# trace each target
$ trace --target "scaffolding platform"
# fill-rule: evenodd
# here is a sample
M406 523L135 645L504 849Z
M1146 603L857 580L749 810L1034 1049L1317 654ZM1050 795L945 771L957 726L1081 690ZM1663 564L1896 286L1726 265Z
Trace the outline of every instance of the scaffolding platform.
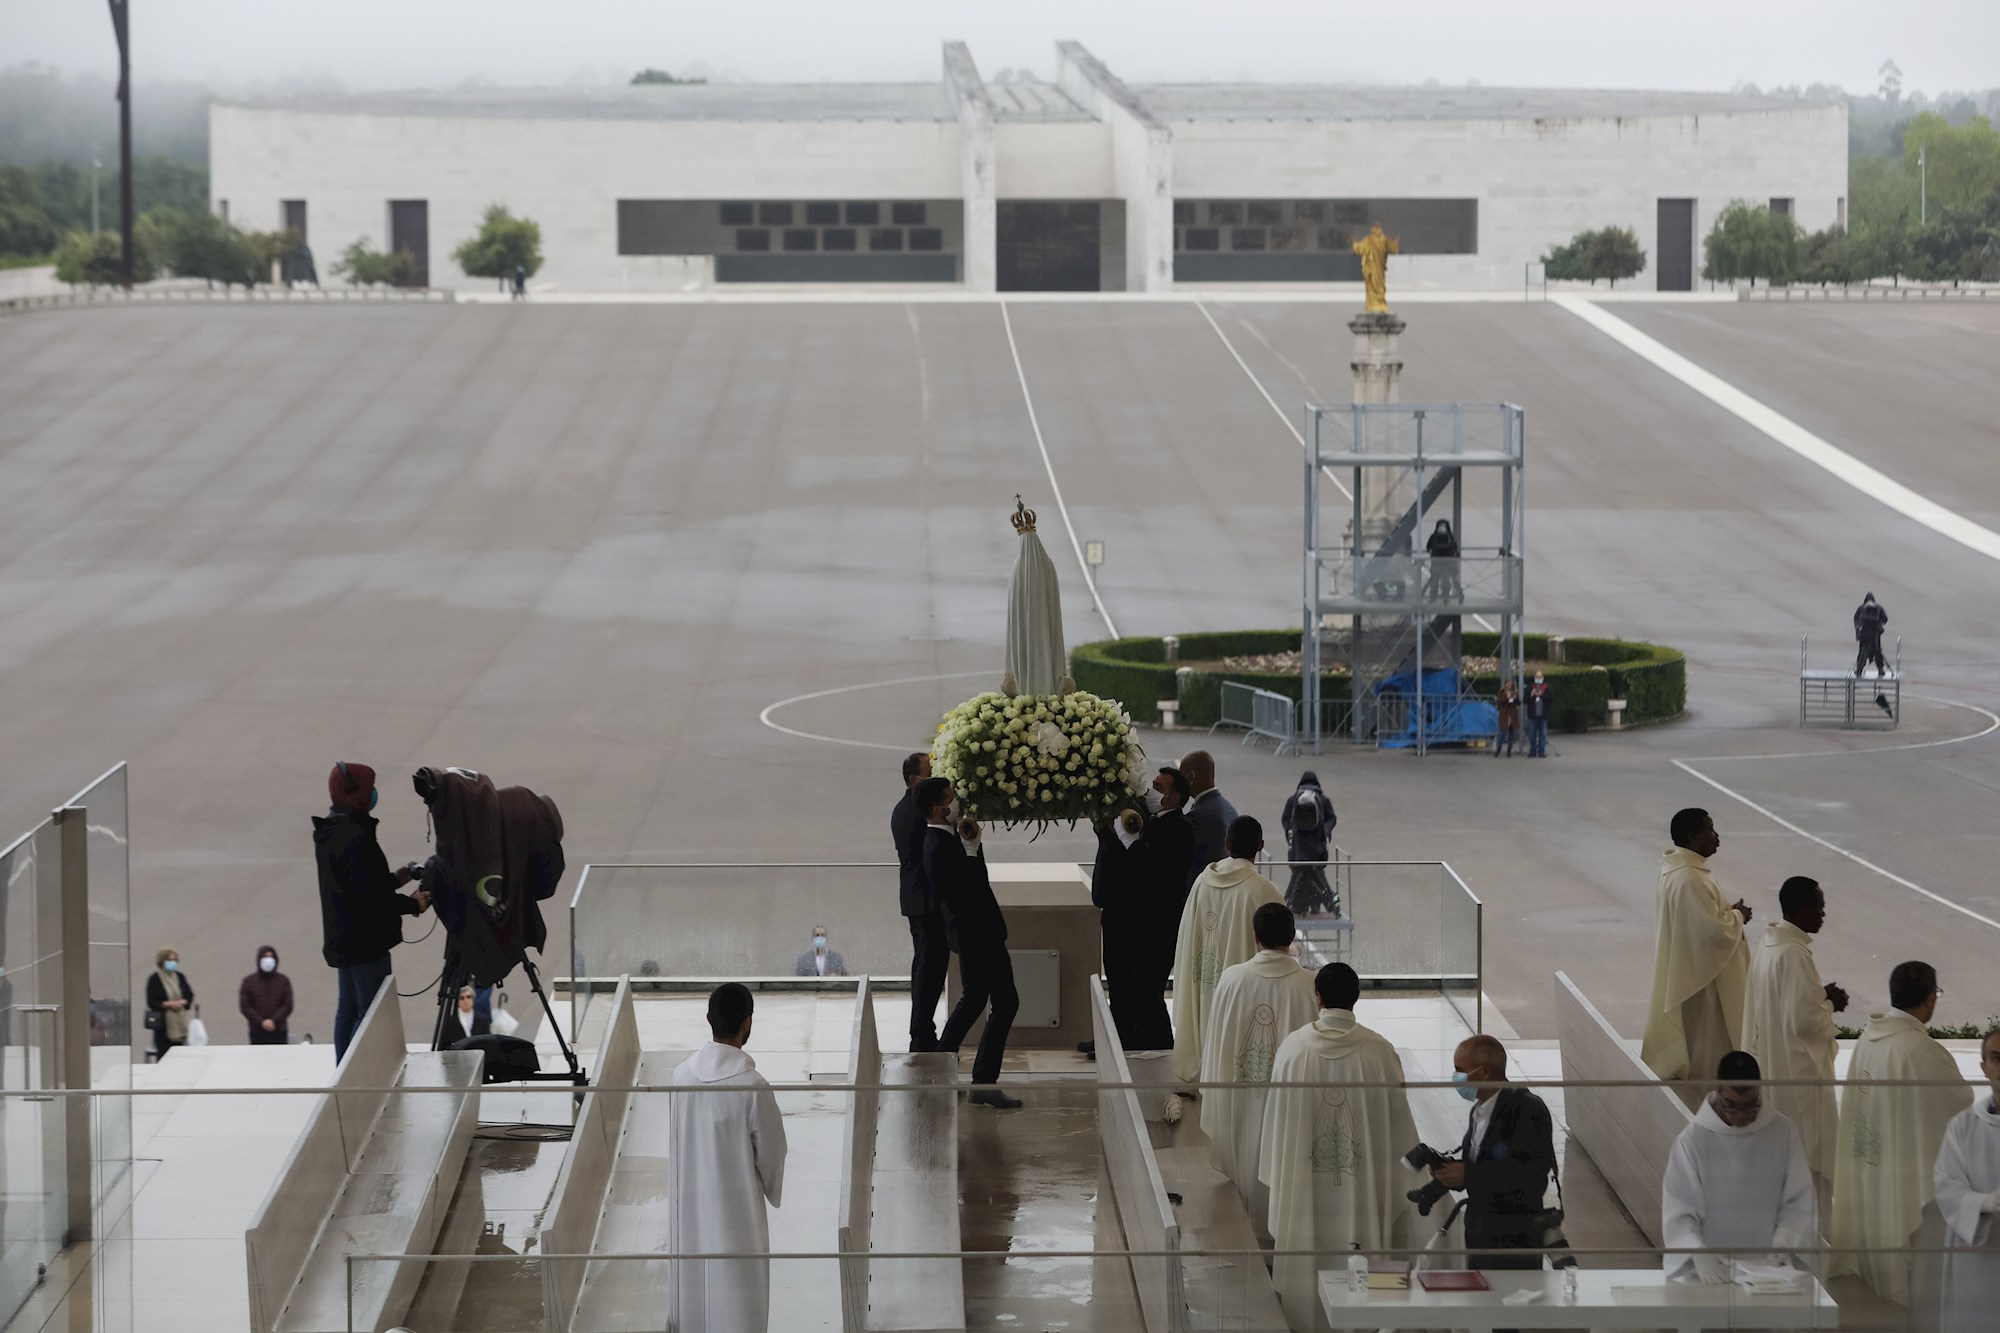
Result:
M1850 670L1811 669L1808 664L1807 638L1802 635L1799 678L1799 726L1893 730L1899 726L1901 707L1901 639L1897 639L1892 668L1883 674L1860 674Z

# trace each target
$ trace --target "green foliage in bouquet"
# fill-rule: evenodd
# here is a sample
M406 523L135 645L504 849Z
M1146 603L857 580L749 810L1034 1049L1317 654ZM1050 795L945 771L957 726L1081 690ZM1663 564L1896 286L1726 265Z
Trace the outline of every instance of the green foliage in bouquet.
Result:
M1042 827L1103 819L1140 804L1147 763L1125 711L1119 703L1080 691L1064 695L1008 696L995 692L982 693L951 710L940 724L932 752L934 773L953 782L964 812L984 822Z

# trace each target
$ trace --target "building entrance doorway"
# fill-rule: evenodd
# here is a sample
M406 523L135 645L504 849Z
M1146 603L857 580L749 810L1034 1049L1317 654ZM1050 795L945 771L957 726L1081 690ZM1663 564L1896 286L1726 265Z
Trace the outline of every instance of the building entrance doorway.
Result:
M1096 201L1002 201L996 207L996 286L999 291L1101 291L1103 207Z
M1694 199L1658 199L1656 236L1657 260L1657 289L1661 291L1692 291L1694 275Z

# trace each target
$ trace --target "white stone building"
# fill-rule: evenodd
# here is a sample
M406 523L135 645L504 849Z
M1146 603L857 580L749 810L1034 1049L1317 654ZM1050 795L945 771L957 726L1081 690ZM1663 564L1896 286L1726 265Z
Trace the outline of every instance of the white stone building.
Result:
M1787 209L1808 230L1846 221L1847 131L1845 106L1730 94L1212 84L1126 85L1076 43L1059 43L1054 83L984 83L965 47L948 43L938 83L885 85L672 85L593 90L477 90L219 102L210 112L213 204L245 227L302 229L324 274L353 240L408 251L431 286L472 286L450 257L493 202L541 225L545 263L535 286L568 291L661 291L745 283L924 283L984 290L1169 290L1173 287L1359 280L1349 243L1377 220L1403 244L1394 282L1403 289L1502 289L1521 285L1546 249L1589 227L1631 226L1649 255L1639 288L1688 289L1700 271L1700 240L1723 207L1737 198Z

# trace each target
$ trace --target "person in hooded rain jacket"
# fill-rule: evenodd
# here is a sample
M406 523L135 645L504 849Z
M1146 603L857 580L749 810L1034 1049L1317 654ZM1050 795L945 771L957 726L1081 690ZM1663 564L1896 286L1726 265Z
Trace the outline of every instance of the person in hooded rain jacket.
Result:
M257 969L244 977L239 986L239 1010L247 1022L249 1043L282 1045L288 1042L288 1019L293 1007L293 990L291 980L278 968L279 955L273 946L266 945L259 948Z
M1298 915L1329 913L1337 916L1341 910L1338 895L1330 886L1323 867L1328 855L1330 834L1337 821L1333 805L1324 792L1314 770L1303 771L1296 791L1286 801L1280 821L1286 837L1288 859L1293 863L1285 895L1288 906Z

